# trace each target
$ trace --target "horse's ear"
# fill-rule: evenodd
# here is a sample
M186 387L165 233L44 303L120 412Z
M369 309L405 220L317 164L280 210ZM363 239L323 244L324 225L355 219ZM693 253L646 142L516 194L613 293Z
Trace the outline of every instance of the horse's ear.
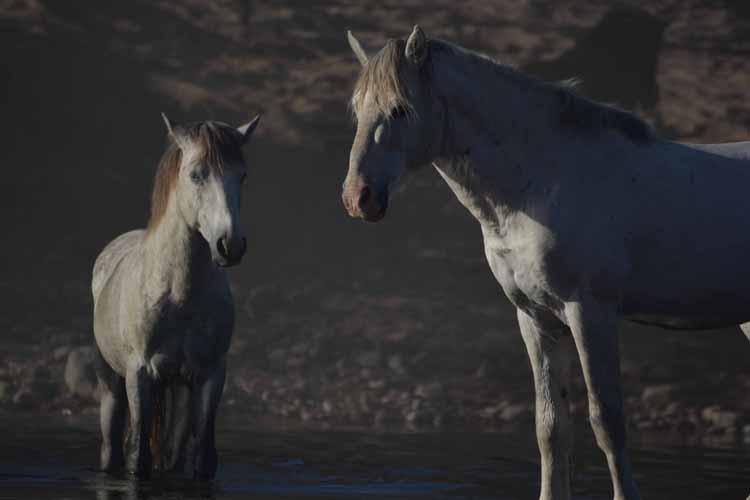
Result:
M252 135L260 120L261 116L257 114L257 116L247 123L237 128L237 131L241 134L242 138L241 142L243 145L247 143Z
M168 135L173 136L174 134L174 128L175 128L174 124L167 116L163 111L161 115L165 124L167 129Z
M347 38L351 48L362 66L366 65L369 59L365 51L360 43L351 31L347 30Z
M405 53L406 59L419 68L427 58L428 52L428 41L426 35L418 25L415 25L411 34L406 42Z
M177 145L181 148L185 146L185 141L183 136L181 127L167 117L167 115L162 111L161 115L167 129L168 135Z

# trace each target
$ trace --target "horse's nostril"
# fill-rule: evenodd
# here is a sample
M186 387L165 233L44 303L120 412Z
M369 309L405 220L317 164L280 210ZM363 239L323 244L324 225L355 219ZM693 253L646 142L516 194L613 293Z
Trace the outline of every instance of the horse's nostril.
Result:
M364 208L370 198L371 194L371 191L369 187L366 186L361 189L359 200L358 203L359 208Z
M229 252L227 240L225 237L221 237L217 242L217 249L219 253L222 257L227 258L229 257Z

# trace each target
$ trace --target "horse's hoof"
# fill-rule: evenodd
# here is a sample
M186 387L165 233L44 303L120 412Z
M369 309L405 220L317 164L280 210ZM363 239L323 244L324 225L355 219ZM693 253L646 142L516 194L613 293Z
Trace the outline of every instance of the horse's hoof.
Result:
M132 469L128 470L128 473L132 476L138 479L149 479L151 475L151 471L149 467L149 469L143 469L135 468L137 469Z
M132 459L130 460L127 467L127 472L131 475L137 478L142 479L147 479L150 477L152 470L152 466L151 461L147 458L142 460Z
M120 450L119 453L111 448L106 447L102 447L101 457L100 458L99 463L101 471L110 474L120 471L125 465L125 457Z
M203 471L195 470L193 473L193 479L199 481L210 481L214 479L215 475L215 471Z

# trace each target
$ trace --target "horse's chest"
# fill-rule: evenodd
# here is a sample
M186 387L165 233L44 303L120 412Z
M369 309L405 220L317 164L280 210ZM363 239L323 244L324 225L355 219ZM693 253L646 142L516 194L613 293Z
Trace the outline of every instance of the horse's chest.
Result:
M553 281L548 274L545 264L547 256L531 246L522 249L514 248L509 248L500 242L486 237L485 242L485 251L489 266L493 274L508 298L516 307L529 313L542 310L554 312L561 308L561 302L559 298L559 291L552 286Z
M151 342L149 342L147 356L155 378L166 379L178 377L190 380L204 377L212 372L225 355L228 350L233 328L233 312L231 306L205 310L188 310L176 307L164 312L160 320L155 323Z

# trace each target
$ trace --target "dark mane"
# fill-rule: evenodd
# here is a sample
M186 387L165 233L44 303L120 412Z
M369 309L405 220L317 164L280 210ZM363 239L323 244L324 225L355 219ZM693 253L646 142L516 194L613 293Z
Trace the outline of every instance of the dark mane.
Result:
M647 123L632 113L611 105L599 103L577 94L569 85L557 84L557 92L560 102L560 121L565 126L595 132L603 130L615 130L631 141L637 143L648 142L653 139L653 131Z
M224 163L244 162L239 133L230 126L219 122L207 121L178 126L175 132L190 141L199 150L199 160L205 163L212 171L222 174ZM147 227L147 232L151 232L160 222L167 208L171 192L174 190L182 161L182 152L173 138L169 137L169 144L158 165L151 199L151 214Z

